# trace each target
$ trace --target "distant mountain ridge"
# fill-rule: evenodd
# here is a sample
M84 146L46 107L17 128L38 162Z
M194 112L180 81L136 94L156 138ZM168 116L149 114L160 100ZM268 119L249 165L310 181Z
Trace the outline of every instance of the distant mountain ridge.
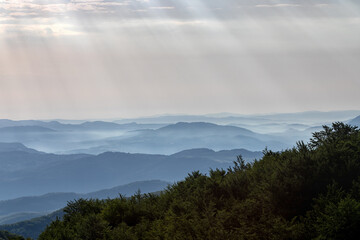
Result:
M269 122L306 123L316 122L319 123L330 123L336 121L345 121L350 118L360 114L360 110L347 110L343 111L330 111L326 112L322 111L310 111L289 113L259 114L252 114L248 115L244 114L222 113L199 115L166 115L147 117L125 119L114 121L118 123L134 122L143 123L159 123L172 124L178 122L209 122L217 124L243 123L260 124Z
M181 158L184 157L193 158L194 156L199 157L204 157L216 159L216 161L225 162L229 162L237 160L232 157L234 156L239 156L241 155L244 159L248 161L251 159L255 159L254 152L249 151L245 149L240 149L226 150L216 151L209 149L205 148L202 148L198 149L194 149L186 150L170 155L173 157L177 157ZM262 153L258 152L258 157L262 157Z
M4 127L0 128L0 133L33 133L31 132L38 133L55 132L55 130L53 129L48 128L40 126L14 126L10 127Z
M149 128L158 128L164 126L164 124L139 124L135 122L125 123L121 124L113 122L99 121L85 121L81 123L62 123L58 121L52 121L30 120L23 120L17 121L5 119L0 119L0 130L7 131L25 131L27 130L38 131L87 131L125 130L123 129L129 130Z
M140 152L149 154L153 153L170 154L184 150L194 148L207 148L217 150L242 148L254 151L264 150L266 146L276 150L281 150L290 147L288 140L283 142L281 137L274 136L256 133L244 128L233 126L226 126L203 122L180 122L175 124L171 124L161 128L152 130L138 130L125 137L121 136L104 139L103 144L92 148L87 149L87 152L95 154L107 151L112 151L129 152L133 153ZM86 149L79 149L71 153L83 152Z
M39 195L51 192L76 192L80 193L91 192L101 189L109 188L115 184L121 185L129 182L142 181L153 179L160 179L168 182L172 182L182 178L189 172L196 170L205 172L212 168L226 168L234 162L238 155L243 155L246 161L251 161L262 156L262 152L253 152L243 149L221 151L217 152L210 150L203 150L192 149L176 154L169 155L153 154L134 154L119 152L106 152L98 155L80 154L61 155L55 154L51 154L30 150L23 146L24 145L15 145L21 147L20 151L0 152L0 199L10 199L28 195Z
M21 120L17 121L6 119L0 119L0 142L18 142L40 151L65 154L76 153L99 154L107 151L155 154L172 154L186 149L197 148L207 148L216 150L242 148L254 151L261 151L266 147L276 150L282 150L293 146L297 141L307 139L311 136L310 128L330 123L334 121L346 121L359 115L360 111L346 111L318 112L309 112L251 115L229 114L230 113L202 115L173 115L109 121L68 121L64 120L56 121Z
M86 154L75 154L63 155L51 154L37 151L33 149L25 147L23 144L15 143L0 143L0 173L3 175L0 175L0 186L2 181L7 181L8 178L13 179L15 172L24 171L31 171L40 167L42 168L46 166L54 166L54 164L58 162L62 162L65 164L69 161L89 156L91 155Z
M360 115L355 118L349 121L348 123L352 125L360 127Z
M227 126L219 125L211 123L203 122L177 122L179 123L169 125L158 129L155 131L162 132L167 132L178 131L183 133L187 133L191 134L193 131L204 132L211 131L211 134L215 134L213 133L216 132L223 134L230 133L236 135L254 135L255 133L247 129L239 127L233 126Z
M94 147L103 145L106 138L113 137L125 136L131 131L147 129L155 129L165 126L162 124L141 124L133 123L119 124L111 122L98 121L92 122L86 122L73 124L63 123L56 121L48 121L26 120L20 121L4 120L0 120L0 142L19 142L25 145L40 151L56 153L70 153L70 151L78 149L83 149L83 151L78 151L75 153L90 153L87 149ZM105 150L94 152L90 152L98 154L102 152L109 151L115 149L105 149Z
M28 148L24 145L21 143L1 143L0 141L0 153L7 152L22 152L35 153L39 153L38 151L34 149Z

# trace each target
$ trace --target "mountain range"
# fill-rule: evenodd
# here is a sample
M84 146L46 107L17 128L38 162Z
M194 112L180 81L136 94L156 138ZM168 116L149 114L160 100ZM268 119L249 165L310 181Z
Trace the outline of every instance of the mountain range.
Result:
M360 116L357 117L349 121L348 123L355 126L359 126L360 128Z
M280 138L280 137L256 133L244 128L233 126L226 126L203 122L180 122L175 124L171 124L158 129L152 129L132 131L126 137L122 136L103 139L103 144L89 149L79 149L71 153L85 152L92 153L100 153L106 151L138 152L141 150L142 153L153 153L172 154L186 149L197 148L209 148L214 150L233 149L239 147L254 151L262 151L266 146L278 150L284 149L291 146Z
M28 148L18 143L14 143L11 148L11 144L0 144L0 149L17 150L5 152L0 150L0 200L10 199L24 196L45 194L51 192L74 192L81 193L92 192L101 189L109 188L115 185L121 185L136 181L143 181L151 179L157 179L169 182L174 182L184 177L190 172L197 170L202 172L206 172L211 168L225 168L229 167L238 155L243 155L245 160L251 161L262 156L262 152L253 152L243 149L226 150L217 152L209 149L193 149L184 151L171 155L149 154L134 154L118 152L106 152L98 155L82 154L75 154L63 155L40 152Z
M30 147L41 151L65 154L74 153L78 153L99 154L107 151L156 154L171 154L184 150L194 148L207 148L218 150L242 148L254 151L261 151L266 147L270 147L275 150L281 150L290 147L291 143L301 139L301 137L310 135L306 130L309 126L298 128L305 128L305 130L298 130L296 125L289 126L287 129L293 129L297 131L299 136L295 135L290 135L291 141L275 133L269 134L258 133L242 127L227 125L218 125L213 123L201 122L180 122L173 124L163 126L158 124L125 124L126 126L113 123L97 122L95 123L85 123L77 125L72 125L70 130L65 127L58 127L54 129L48 127L38 126L17 126L0 128L0 142L8 142L6 143L18 142ZM82 128L83 125L87 126L94 125L95 127ZM60 122L55 125L63 126Z
M359 115L360 111L339 111L337 112L310 112L279 114L255 115L222 114L200 115L179 115L105 121L76 121L60 120L54 121L24 120L16 121L5 119L0 119L0 142L19 142L27 146L44 152L65 154L78 153L98 154L108 151L156 154L172 154L184 150L194 148L209 148L215 150L228 150L236 148L242 148L254 151L261 151L266 147L276 150L282 150L292 146L298 141L310 138L314 128L320 129L322 125L337 121L347 122Z
M201 115L165 115L149 117L135 118L116 120L115 123L125 123L129 122L146 123L157 123L172 124L178 122L207 122L224 125L235 124L242 124L257 125L273 123L288 123L286 124L301 123L311 125L328 124L335 121L346 121L360 115L360 110L350 110L346 111L330 111L326 112L322 111L312 111L289 113L260 114L254 114L250 115L229 113L221 113Z

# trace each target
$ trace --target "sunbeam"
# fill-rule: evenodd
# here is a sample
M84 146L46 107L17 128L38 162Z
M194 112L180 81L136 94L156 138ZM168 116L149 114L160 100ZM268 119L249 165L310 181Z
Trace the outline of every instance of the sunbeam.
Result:
M350 0L316 0L312 1L288 0L223 0L39 0L10 1L0 0L0 113L5 117L20 118L93 117L101 115L112 117L184 112L199 113L222 111L249 113L263 112L270 108L274 111L299 111L315 109L327 110L356 108L359 96L355 89L360 87L357 77L360 49L360 2Z

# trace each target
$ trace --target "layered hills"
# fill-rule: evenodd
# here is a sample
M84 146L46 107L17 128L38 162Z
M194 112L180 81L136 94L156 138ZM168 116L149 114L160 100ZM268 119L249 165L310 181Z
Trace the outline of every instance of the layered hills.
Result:
M39 195L51 192L71 192L84 193L112 187L115 185L121 185L137 181L145 181L151 179L157 179L169 182L174 182L184 177L187 173L195 170L199 170L205 172L212 168L226 168L236 159L238 155L243 155L245 159L249 161L262 156L262 152L253 152L243 149L226 150L217 152L209 149L193 149L184 151L171 155L149 154L135 154L116 152L108 152L96 155L82 154L77 154L63 155L40 152L27 148L20 144L16 143L14 144L2 144L2 149L7 151L0 152L0 187L2 190L0 194L0 199L10 199L24 196Z

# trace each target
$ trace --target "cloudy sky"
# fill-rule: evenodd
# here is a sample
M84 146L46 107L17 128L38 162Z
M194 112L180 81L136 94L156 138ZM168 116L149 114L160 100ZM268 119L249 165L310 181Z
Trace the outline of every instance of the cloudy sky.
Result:
M360 109L360 1L356 0L21 0L0 0L0 118L24 119L35 118L42 119L65 118L116 118L178 113L197 114L221 112L244 113L293 112L309 110L331 110Z

